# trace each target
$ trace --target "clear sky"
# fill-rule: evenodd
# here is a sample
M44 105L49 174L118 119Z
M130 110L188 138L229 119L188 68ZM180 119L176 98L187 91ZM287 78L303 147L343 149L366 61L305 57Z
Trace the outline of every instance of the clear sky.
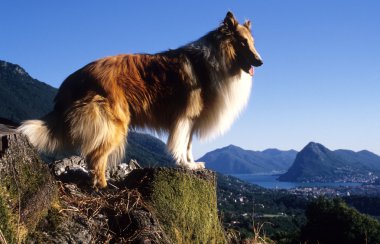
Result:
M227 134L212 141L203 143L195 141L194 150L196 157L202 156L205 152L231 144L253 150L272 148L301 150L309 141L319 142L332 149L340 148L358 150L367 149L380 155L380 0L340 0L334 1L328 0L310 1L300 0L198 1L120 1L76 1L72 0L60 1L43 0L39 1L0 1L0 59L21 65L32 76L57 88L70 73L91 61L102 57L121 53L156 52L178 47L198 38L219 25L228 10L233 11L238 20L252 19L257 48L264 60L264 65L256 70L251 98L247 108Z

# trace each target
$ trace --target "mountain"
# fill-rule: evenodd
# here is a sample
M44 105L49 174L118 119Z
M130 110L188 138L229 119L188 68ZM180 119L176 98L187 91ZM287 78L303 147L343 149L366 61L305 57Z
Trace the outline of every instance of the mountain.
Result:
M206 168L212 169L218 172L226 174L252 173L257 174L269 174L285 172L292 164L296 156L297 152L293 150L287 151L281 151L277 149L269 149L262 151L257 151L245 150L239 147L232 145L212 151L206 154L198 160L206 163Z
M53 100L58 90L38 80L31 77L23 68L18 65L3 61L0 60L0 95L1 99L0 110L0 116L16 122L20 122L25 119L38 118L51 111L53 104Z
M286 173L279 177L280 181L313 182L369 182L375 180L380 174L380 156L367 151L356 152L348 150L340 150L332 151L318 143L311 142L298 153L293 164Z

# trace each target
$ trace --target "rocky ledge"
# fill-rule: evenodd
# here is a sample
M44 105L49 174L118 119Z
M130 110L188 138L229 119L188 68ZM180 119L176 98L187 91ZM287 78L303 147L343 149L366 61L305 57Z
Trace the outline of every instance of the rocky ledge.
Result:
M136 162L121 165L115 170L110 172L109 188L95 192L88 184L88 176L83 159L74 157L58 161L48 165L42 161L37 153L24 136L18 134L9 126L0 125L0 243L116 243L226 243L225 234L217 215L216 184L215 173L207 170L193 171L177 168L151 168L141 169Z

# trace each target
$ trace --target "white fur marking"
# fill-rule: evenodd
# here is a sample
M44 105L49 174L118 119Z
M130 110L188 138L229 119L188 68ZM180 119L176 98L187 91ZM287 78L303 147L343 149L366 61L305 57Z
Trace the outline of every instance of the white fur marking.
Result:
M190 135L191 127L191 123L188 119L184 118L186 119L181 119L177 122L175 127L172 129L168 139L167 146L169 150L170 151L177 162L177 164L181 165L186 164L187 160L186 161L187 154L186 150L187 148Z
M28 121L24 121L20 127L18 127L17 131L25 135L28 139L30 143L34 146L40 151L54 152L60 148L60 141L53 137L50 132L45 122L41 120L26 120Z
M191 134L191 129L193 124L191 120L184 118L186 119L180 119L172 130L170 135L168 139L167 146L169 150L172 154L177 163L178 166L182 166L191 169L201 169L205 168L204 163L195 163L192 158L190 162L188 159L188 147ZM191 151L191 145L190 148Z
M247 104L250 94L253 81L251 76L242 70L240 76L231 77L230 80L222 81L222 84L217 88L219 92L213 105L214 106L209 108L207 114L204 114L200 120L197 132L201 139L203 140L207 138L213 138L226 132L231 126L233 122ZM219 80L215 82L220 84Z

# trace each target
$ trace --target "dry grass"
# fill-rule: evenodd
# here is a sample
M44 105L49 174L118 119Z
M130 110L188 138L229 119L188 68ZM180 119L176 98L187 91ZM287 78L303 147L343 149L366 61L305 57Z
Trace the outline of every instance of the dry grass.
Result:
M275 244L275 242L269 239L263 231L263 228L265 224L272 224L268 222L264 222L264 223L254 225L252 229L254 236L253 235L252 239L247 239L243 241L243 244Z
M1 230L0 231L0 244L7 244L7 242Z
M87 192L82 189L77 188L75 185L60 183L60 196L61 202L65 204L65 206L59 210L59 214L70 214L71 211L77 212L86 218L88 223L93 223L94 226L91 226L94 231L93 236L97 236L94 242L105 243L113 242L120 243L131 242L139 237L139 233L129 233L129 227L131 223L130 215L131 211L139 209L147 209L147 207L142 200L140 193L138 191L125 189L119 190L111 190L96 192L90 189ZM108 220L104 222L104 216L108 216Z
M106 209L115 211L116 214L120 214L128 212L137 206L143 205L140 193L135 190L131 190L125 189L118 191L111 191L93 192L89 194L85 194L73 185L61 184L61 190L63 193L60 198L66 203L69 204L68 209L61 209L60 212L67 211L79 211L85 213L90 219L98 215L101 211Z

